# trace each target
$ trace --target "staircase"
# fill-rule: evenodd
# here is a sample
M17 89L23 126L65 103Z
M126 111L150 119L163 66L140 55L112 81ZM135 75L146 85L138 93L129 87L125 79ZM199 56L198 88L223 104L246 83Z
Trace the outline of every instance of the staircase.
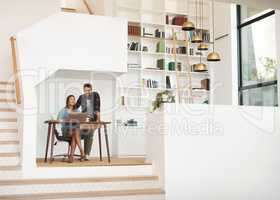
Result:
M0 171L7 171L16 170L20 169L20 150L19 146L20 146L18 131L17 123L16 104L15 95L14 82L6 82L0 81Z
M26 200L33 199L31 200L40 199L74 199L115 200L164 200L165 198L164 191L160 189L158 177L154 176L132 176L128 177L118 177L96 178L88 178L56 179L12 180L0 181L0 199L17 199Z

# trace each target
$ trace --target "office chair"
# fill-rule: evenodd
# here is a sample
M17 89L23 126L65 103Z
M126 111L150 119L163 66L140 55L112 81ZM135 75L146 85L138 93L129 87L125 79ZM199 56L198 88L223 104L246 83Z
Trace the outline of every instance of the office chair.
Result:
M68 143L68 149L67 154L62 154L54 155L54 157L63 157L63 161L64 160L70 156L71 148L71 137L60 135L56 128L55 127L54 132L55 136L57 141L56 141L54 145L56 146L58 143L59 142L63 142ZM80 155L74 154L75 157L80 157ZM84 139L82 136L81 140Z

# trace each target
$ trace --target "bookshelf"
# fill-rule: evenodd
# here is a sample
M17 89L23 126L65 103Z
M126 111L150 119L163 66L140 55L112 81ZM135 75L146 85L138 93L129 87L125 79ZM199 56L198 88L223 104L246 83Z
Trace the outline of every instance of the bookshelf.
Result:
M175 93L177 88L176 79L176 72L170 69L168 65L172 65L175 61L172 52L173 42L172 35L172 31L176 31L177 37L176 47L181 52L176 55L177 63L181 63L181 69L178 73L181 87L180 90L183 100L184 97L183 93L187 93L186 89L188 85L187 72L187 54L189 54L191 65L198 63L200 59L207 64L206 59L208 52L203 52L201 57L199 54L200 53L197 49L197 44L190 43L189 48L185 50L185 35L180 26L172 23L172 19L178 17L185 17L191 19L194 23L196 18L195 7L195 0L184 1L180 0L115 0L115 4L114 15L120 17L124 17L128 20L130 29L132 26L137 30L129 31L128 36L128 73L121 76L117 89L117 98L125 98L133 95L138 97L137 100L138 106L142 108L148 108L152 103L157 93L161 91L168 90ZM192 86L196 90L193 91L194 103L205 103L205 101L210 101L210 92L204 89L197 89L201 87L201 80L210 78L210 72L196 72L192 71ZM198 21L197 25L198 29L201 27L200 20L203 20L204 25L203 29L208 35L205 41L211 47L210 35L211 31L210 28L210 2L205 0L204 9L205 17L197 17ZM163 69L159 69L159 60L164 60ZM167 87L166 80L167 75L171 82L169 87ZM125 104L125 107L129 107L129 104ZM191 39L191 34L187 36Z

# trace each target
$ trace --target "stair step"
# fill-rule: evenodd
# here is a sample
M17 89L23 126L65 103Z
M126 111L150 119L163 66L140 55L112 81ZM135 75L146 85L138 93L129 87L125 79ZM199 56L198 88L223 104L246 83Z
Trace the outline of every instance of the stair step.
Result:
M22 180L24 179L4 180L0 181L0 189L1 187L0 200L2 195L27 195L50 194L65 194L69 193L82 192L86 193L89 191L95 192L102 191L104 192L122 190L139 190L148 188L151 189L158 189L160 186L160 184L157 177L151 176L126 176L122 177L110 177L88 178L79 178L61 179L57 178L51 179L30 179Z
M6 119L7 118L12 119L10 118L14 119L17 119L17 113L15 112L1 112L0 110L0 119L4 119L2 118Z
M1 141L0 144L0 152L3 153L19 152L20 150L19 146L20 148L20 146L18 141Z
M18 166L20 163L20 157L18 156L11 156L1 157L1 154L0 157L0 166ZM11 155L14 153L8 153L5 155ZM0 153L3 154L5 153Z
M4 90L5 91L10 90L14 90L15 92L15 86L12 84L0 84L0 90Z
M21 169L21 166L19 165L15 165L11 166L7 165L8 166L0 166L0 171L12 171L16 171ZM2 178L2 174L1 177L0 178ZM2 173L4 172L0 172Z
M0 101L0 103L16 103L16 99L12 99L8 98L10 99L5 99L1 98Z
M4 113L10 112L15 113L16 111L16 109L12 108L0 108L0 112L6 112Z
M0 134L3 133L18 133L18 129L0 129Z
M128 196L149 195L164 195L164 191L162 189L158 188L150 189L152 188L148 188L146 189L137 189L117 190L111 190L103 191L105 190L97 191L89 191L71 192L67 192L47 193L27 194L9 195L11 194L7 195L0 194L0 199L3 200L10 199L8 200L15 199L13 200L19 199L24 200L28 200L33 199L31 200L50 199L60 199L79 198L77 199L84 198L94 198L99 197Z
M14 85L14 82L8 81L0 81L0 85Z
M0 118L0 123L3 122L17 122L17 118Z
M43 185L50 184L61 184L80 183L91 183L110 182L116 182L135 181L156 181L158 180L158 176L122 176L120 177L104 177L84 178L69 178L49 179L24 179L8 180L0 181L0 186L7 185L32 185L45 184Z
M16 133L10 132L2 132L4 133L0 133L0 141L9 141L13 140L11 141L15 140L19 140L19 136L17 132Z
M0 93L13 93L14 95L15 91L14 89L8 89L6 90L0 89Z
M20 155L20 153L18 152L13 152L9 153L0 153L0 158L3 157L1 158L14 157L19 157Z
M0 145L18 145L19 143L19 141L17 140L8 140L6 141L0 141Z
M17 129L18 127L18 126L17 122L1 122L0 120L0 130L3 129Z

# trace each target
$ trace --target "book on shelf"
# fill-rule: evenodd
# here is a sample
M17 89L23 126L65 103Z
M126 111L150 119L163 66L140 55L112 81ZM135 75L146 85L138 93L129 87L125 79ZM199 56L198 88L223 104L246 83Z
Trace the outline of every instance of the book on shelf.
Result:
M171 89L171 85L170 76L166 76L166 87L167 89Z
M140 26L130 25L128 25L128 35L135 36L141 36L141 30Z
M187 50L186 47L182 46L180 46L174 49L173 47L166 47L166 53L170 54L174 54L176 51L176 54L187 54Z
M150 79L144 79L143 77L142 82L143 86L147 88L158 88L159 84L158 85L158 81Z

